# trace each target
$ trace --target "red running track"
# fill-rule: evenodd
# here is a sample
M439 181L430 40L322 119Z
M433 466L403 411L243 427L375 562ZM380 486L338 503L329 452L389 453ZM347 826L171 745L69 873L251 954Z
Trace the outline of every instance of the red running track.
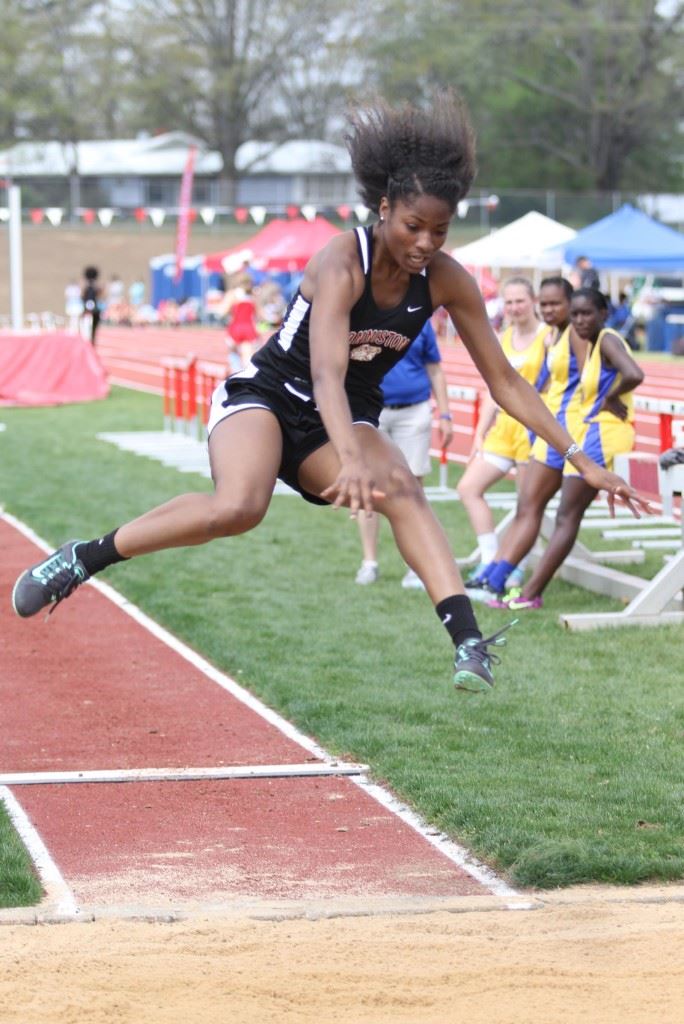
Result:
M441 848L347 776L183 781L43 783L11 786L11 792L29 817L79 908L168 908L282 901L353 901L362 906L378 898L411 899L515 894L471 861L462 867L448 842ZM0 517L0 599L2 607L0 700L4 711L0 774L75 770L176 768L316 763L325 753L274 715L271 722L239 698L244 691L229 692L181 645L171 646L97 588L88 584L50 616L21 621L9 611L11 588L18 574L43 552L11 521Z

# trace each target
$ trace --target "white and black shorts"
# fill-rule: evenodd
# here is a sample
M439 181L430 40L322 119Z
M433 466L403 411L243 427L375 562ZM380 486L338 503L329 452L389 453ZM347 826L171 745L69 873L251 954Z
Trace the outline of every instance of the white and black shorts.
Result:
M261 372L255 373L250 366L226 379L213 392L208 429L209 436L219 422L241 411L252 408L262 408L271 411L278 420L283 435L283 452L278 474L280 479L314 504L327 505L328 501L303 490L298 481L299 467L305 459L329 440L314 400L305 382L273 381ZM379 391L376 401L368 396L348 395L353 423L365 423L377 427L383 402Z

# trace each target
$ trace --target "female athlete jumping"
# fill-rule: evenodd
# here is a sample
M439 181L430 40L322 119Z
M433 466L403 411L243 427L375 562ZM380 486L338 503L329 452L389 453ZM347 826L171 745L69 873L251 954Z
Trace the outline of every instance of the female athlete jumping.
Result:
M589 485L621 497L636 511L642 500L623 480L593 463L548 411L534 389L511 367L490 327L481 297L472 277L442 249L458 201L466 195L475 171L474 140L465 108L452 93L442 93L430 109L392 108L380 101L352 115L347 139L362 199L379 217L373 225L336 235L309 263L281 326L244 369L230 377L214 394L208 442L215 492L183 494L91 542L70 541L19 578L12 593L15 612L27 617L71 594L81 582L115 562L172 547L193 545L251 530L264 518L278 476L316 503L384 514L389 520L402 557L420 577L456 647L454 680L458 689L485 690L492 685L490 646L504 642L499 633L483 640L443 530L399 450L377 429L382 400L379 382L406 350L436 308L444 305L499 406L540 435L575 464Z

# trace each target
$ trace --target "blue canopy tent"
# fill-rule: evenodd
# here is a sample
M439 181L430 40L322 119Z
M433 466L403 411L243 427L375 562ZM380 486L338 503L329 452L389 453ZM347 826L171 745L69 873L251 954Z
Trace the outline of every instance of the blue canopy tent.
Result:
M629 204L625 204L615 212L582 230L563 248L565 263L573 264L579 256L587 256L597 269L636 274L658 273L663 274L684 273L684 234L662 224ZM649 350L670 349L676 336L683 332L679 325L684 308L662 306L646 325Z
M565 261L571 265L580 256L587 256L598 269L621 270L637 272L663 272L684 271L684 234L662 224L629 204L625 204L614 213L581 230L563 249Z

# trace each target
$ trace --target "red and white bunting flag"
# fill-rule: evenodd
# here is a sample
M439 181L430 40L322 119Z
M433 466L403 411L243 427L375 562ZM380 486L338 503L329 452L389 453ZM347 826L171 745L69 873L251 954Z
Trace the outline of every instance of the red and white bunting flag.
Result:
M354 208L354 212L356 217L360 222L364 223L368 218L370 212L369 208L362 204L357 204Z
M111 225L114 215L114 210L110 208L99 208L97 216L102 226L107 227Z
M255 223L260 227L264 222L267 211L266 207L258 205L249 207L249 213Z
M191 219L190 215L196 147L190 147L181 183L176 241L174 284L181 280L183 272L183 264L186 254Z
M45 208L45 214L49 222L53 226L59 226L62 222L64 211L62 208L58 207Z
M199 212L201 219L205 225L209 226L213 224L216 216L216 210L212 207L202 207Z
M307 221L311 222L315 219L317 211L316 205L310 204L304 204L301 208L301 212L303 216Z

